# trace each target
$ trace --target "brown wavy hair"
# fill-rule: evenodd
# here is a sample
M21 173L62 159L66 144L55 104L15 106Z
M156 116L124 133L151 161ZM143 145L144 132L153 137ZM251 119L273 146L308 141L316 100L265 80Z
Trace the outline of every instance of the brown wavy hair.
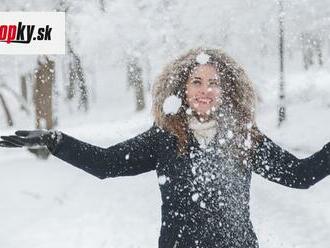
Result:
M220 77L222 93L222 103L219 107L214 117L217 121L220 130L230 129L237 138L230 148L239 156L250 150L260 140L261 135L256 125L255 118L255 107L256 95L251 81L250 81L243 68L228 55L220 49L212 49L199 47L191 50L177 58L166 66L153 85L152 91L153 101L152 111L156 124L161 128L166 130L177 137L178 141L177 153L182 155L188 153L188 116L187 111L189 107L185 94L187 81L194 68L201 64L198 61L197 56L202 53L208 56L207 64L214 65ZM182 104L176 113L165 113L163 107L164 102L171 94L181 98ZM246 148L243 143L247 138L252 141L250 148Z

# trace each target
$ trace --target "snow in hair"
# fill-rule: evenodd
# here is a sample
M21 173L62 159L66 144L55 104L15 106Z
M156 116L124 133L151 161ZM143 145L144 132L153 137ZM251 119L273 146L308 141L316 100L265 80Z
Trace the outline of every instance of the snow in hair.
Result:
M210 56L207 54L203 52L199 53L196 57L196 62L200 64L207 64L209 62Z

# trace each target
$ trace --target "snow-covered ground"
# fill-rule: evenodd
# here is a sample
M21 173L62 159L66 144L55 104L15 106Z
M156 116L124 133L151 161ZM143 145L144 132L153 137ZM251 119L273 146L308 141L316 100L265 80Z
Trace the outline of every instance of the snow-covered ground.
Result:
M73 167L54 157L44 161L37 160L34 155L22 149L0 149L0 194L1 198L0 211L0 247L9 248L58 248L97 248L152 248L157 247L160 225L160 210L161 202L156 173L152 172L133 177L128 177L100 180ZM251 214L261 248L325 248L330 246L330 176L307 190L292 189L269 182L261 177L254 174L251 189ZM320 149L325 143L330 141L330 108L326 102L330 92L330 73L315 70L307 73L293 74L288 78L288 98L287 121L280 130L276 126L276 102L277 96L276 79L269 81L265 86L259 85L257 91L264 96L258 106L258 123L261 129L276 142L299 157L308 156ZM133 104L127 103L125 99L112 99L108 98L112 108L105 105L87 116L63 117L58 128L75 137L100 146L106 147L133 136L147 129L151 124L150 108L142 113L134 114ZM27 128L19 124L13 129L0 129L1 135L12 133L15 129ZM125 108L120 107L125 103Z

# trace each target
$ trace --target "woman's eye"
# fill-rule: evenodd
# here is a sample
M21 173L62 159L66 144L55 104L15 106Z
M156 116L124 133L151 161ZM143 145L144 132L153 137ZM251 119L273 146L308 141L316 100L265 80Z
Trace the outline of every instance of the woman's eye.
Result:
M219 82L217 81L213 81L208 84L211 86L218 86L219 84Z
M198 80L194 80L193 79L192 84L200 84L202 82Z

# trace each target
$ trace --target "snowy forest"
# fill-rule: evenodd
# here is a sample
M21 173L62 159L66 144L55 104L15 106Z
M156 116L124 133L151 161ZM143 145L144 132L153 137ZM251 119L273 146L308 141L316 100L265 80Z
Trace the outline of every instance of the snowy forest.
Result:
M151 91L153 83L165 65L187 50L201 46L221 48L242 65L252 81L257 93L257 124L262 131L283 147L300 158L307 157L317 151L330 140L330 2L326 0L212 0L206 1L188 0L51 0L0 0L0 11L60 11L66 13L66 55L0 55L0 135L11 135L15 130L50 129L60 130L89 143L104 147L123 141L147 129L153 122L151 111ZM0 247L13 248L91 247L120 248L157 247L159 234L161 201L158 186L158 178L152 172L133 177L123 177L100 180L55 158L45 149L4 149L0 148L0 217L2 225L0 229ZM252 220L261 248L322 248L330 246L330 178L326 178L321 182L307 190L290 189L268 181L255 174L252 179L250 208Z

